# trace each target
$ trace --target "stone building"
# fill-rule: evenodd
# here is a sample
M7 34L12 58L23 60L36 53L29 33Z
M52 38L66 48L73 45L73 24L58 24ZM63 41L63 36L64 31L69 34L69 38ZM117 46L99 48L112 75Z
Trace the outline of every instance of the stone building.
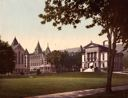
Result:
M16 38L14 38L14 39L11 46L12 46L13 51L14 49L16 59L15 64L15 70L16 74L18 71L19 73L23 72L27 72L28 70L27 66L25 64L25 57L24 59L25 55L25 52L23 48L20 44L20 42L19 44Z
M45 51L42 51L41 47L39 42L38 42L34 52L33 53L29 53L27 49L25 51L23 48L18 42L16 38L14 38L14 39L11 46L12 46L13 51L14 50L16 56L16 60L15 71L13 72L18 73L24 73L37 72L35 71L39 70L43 73L46 73L53 72L54 67L48 62L47 61L47 55L51 52L49 47L48 45Z
M108 57L108 48L105 46L93 43L92 41L91 43L90 43L84 47L82 49L82 65L80 71L83 72L94 71L96 69L100 71L105 71L103 70L107 69ZM114 63L115 61L114 67L114 71L119 71L123 70L123 63L122 61L123 57L123 53L116 53L115 59Z

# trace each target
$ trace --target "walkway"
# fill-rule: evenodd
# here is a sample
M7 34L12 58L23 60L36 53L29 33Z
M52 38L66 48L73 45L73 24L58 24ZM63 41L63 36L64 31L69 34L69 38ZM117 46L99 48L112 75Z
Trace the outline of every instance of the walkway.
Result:
M105 91L105 88L99 88L95 89L92 89L82 90L67 92L59 93L44 95L35 96L29 97L24 97L27 98L76 98L85 96L90 95L97 94L95 93L100 93ZM121 90L128 90L128 85L126 86L122 86L112 87L113 92L114 91Z

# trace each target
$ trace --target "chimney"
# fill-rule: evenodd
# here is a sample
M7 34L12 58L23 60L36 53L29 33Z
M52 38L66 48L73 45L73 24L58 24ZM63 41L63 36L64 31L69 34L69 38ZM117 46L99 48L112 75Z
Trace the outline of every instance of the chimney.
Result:
M103 42L103 46L107 46L106 45L105 43L109 41L108 40L104 40Z

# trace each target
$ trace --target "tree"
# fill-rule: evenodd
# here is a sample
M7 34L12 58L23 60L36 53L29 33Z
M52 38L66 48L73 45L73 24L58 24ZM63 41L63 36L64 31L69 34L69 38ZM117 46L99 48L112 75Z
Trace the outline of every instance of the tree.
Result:
M53 65L55 66L56 72L60 72L61 70L61 52L60 51L56 51L56 50L52 52L47 55L48 62L49 62Z
M120 42L124 44L124 49L125 51L128 47L128 42L127 29L128 25L125 23L128 23L128 17L127 19L128 12L127 8L128 8L127 6L128 2L127 0L124 0L123 2L120 0L108 0L107 6L105 6L103 11L101 11L99 15L101 16L99 17L96 16L93 18L97 24L102 26L103 28L101 33L100 34L100 35L107 34L108 41L109 45L108 58L108 70L107 81L106 90L107 92L111 92L111 88L112 74L114 66L114 60L116 52L116 44Z
M107 92L111 92L111 85L112 75L114 64L114 59L116 52L116 46L117 42L122 42L124 45L124 50L128 48L128 38L127 34L128 24L128 10L127 4L128 6L128 1L126 0L84 0L47 0L45 4L45 10L44 8L45 14L41 14L38 16L44 20L40 23L44 24L47 22L53 22L53 26L56 26L60 31L62 26L62 25L66 25L71 24L75 28L77 27L77 23L78 25L84 17L85 20L90 18L92 19L92 23L85 27L89 28L92 27L96 25L99 25L103 27L101 32L100 35L106 34L108 39L109 48L108 55L108 70L107 81L106 90Z
M70 71L70 65L69 61L70 63L69 58L69 53L66 51L62 52L61 53L61 62L62 72L69 71Z
M47 58L49 63L50 62L53 66L54 65L56 69L56 72L65 72L78 71L80 69L81 61L81 57L80 53L73 53L73 55L72 55L66 51L63 52L59 51L55 51L57 50L54 51L49 54L48 54Z
M79 71L81 63L81 53L77 52L79 53L75 52L68 53L67 51L63 51L65 52L62 52L61 60L61 64L64 69L63 71L65 72L66 71L70 72L75 71Z
M81 63L82 58L81 53L82 52L78 52L74 54L76 55L72 56L74 57L74 60L71 62L74 62L75 67L74 65L75 68L73 69L76 71L80 71Z
M0 72L1 74L10 73L8 72L12 73L15 67L15 56L13 51L11 47L11 46L8 45L8 43L0 40Z

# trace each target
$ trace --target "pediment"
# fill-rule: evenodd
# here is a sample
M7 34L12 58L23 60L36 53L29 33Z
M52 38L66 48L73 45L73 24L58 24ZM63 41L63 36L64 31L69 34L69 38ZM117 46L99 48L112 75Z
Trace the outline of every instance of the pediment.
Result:
M90 42L92 43L90 43L84 47L84 49L97 47L101 49L100 50L104 51L108 51L108 48L99 44L97 44Z
M98 45L91 44L87 47L96 47Z
M94 43L91 43L87 45L86 44L85 48L97 47L99 47L99 45Z

